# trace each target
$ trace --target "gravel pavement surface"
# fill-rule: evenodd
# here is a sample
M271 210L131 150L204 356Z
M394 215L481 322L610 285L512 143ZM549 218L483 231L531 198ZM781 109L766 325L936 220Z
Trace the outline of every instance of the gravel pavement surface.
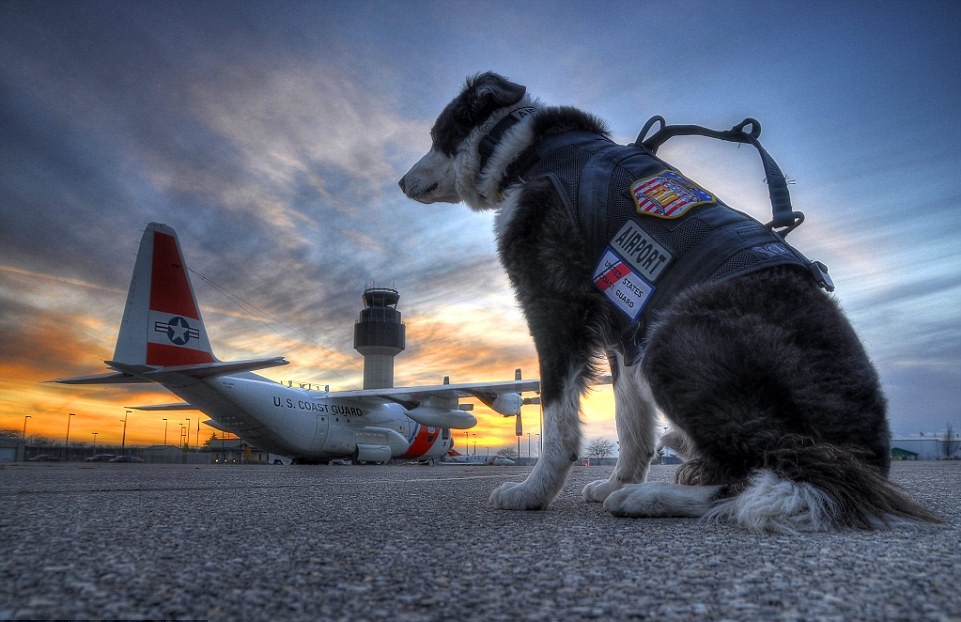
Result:
M557 502L545 513L492 510L485 499L498 483L526 478L529 467L477 467L217 466L117 464L17 464L0 466L0 619L152 619L398 621L467 620L837 620L961 621L961 462L895 463L891 478L947 520L945 525L883 531L795 535L752 534L731 526L707 524L691 519L618 519L579 499L584 483L608 476L611 467L576 467ZM650 479L670 481L675 467L655 466Z

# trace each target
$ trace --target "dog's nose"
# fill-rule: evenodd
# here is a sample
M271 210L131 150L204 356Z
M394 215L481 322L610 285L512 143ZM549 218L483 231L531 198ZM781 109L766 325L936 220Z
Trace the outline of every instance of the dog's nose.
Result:
M399 180L398 184L401 190L406 193L405 185L406 175Z

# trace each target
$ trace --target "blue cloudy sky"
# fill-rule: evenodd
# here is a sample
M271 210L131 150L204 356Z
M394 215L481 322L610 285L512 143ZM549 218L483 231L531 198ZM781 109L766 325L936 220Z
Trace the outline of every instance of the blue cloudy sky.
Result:
M881 374L890 402L891 427L899 435L961 427L961 198L961 4L955 1L879 2L304 2L62 2L6 0L0 4L0 427L18 428L32 412L31 431L61 430L66 409L111 418L133 399L169 402L169 395L36 384L45 378L95 372L110 355L143 225L161 220L178 230L195 278L215 348L223 359L285 353L293 364L270 375L357 388L362 366L350 343L363 289L370 280L399 288L409 348L397 361L397 384L510 378L517 365L536 375L533 348L494 253L491 214L473 214L464 206L414 204L402 196L395 182L427 148L432 120L468 75L491 68L523 84L546 103L575 105L605 118L618 141L629 142L649 116L725 128L750 115L763 123L762 141L792 181L793 203L808 219L790 238L804 253L829 265L837 292ZM665 145L660 154L734 206L765 221L769 211L760 163L752 149L685 137ZM587 436L613 436L609 395L601 390L586 407ZM513 422L482 418L489 444L511 442Z

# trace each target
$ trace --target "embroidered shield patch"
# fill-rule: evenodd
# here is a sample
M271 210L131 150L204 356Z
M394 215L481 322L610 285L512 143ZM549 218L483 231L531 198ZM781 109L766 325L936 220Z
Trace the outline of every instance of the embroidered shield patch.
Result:
M595 268L593 279L596 287L606 295L612 303L632 321L636 322L647 302L653 294L655 287L634 271L628 264L608 247Z
M692 208L704 204L715 203L716 197L676 171L666 170L653 176L638 180L631 184L631 194L638 213L666 219L674 219L683 215Z

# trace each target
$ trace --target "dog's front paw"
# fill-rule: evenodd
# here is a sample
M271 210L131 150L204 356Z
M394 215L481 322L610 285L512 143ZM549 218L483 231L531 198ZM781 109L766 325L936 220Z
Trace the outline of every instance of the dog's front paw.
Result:
M692 486L663 483L648 483L627 486L611 494L604 503L604 508L613 515L627 517L700 517L707 513L722 490L722 486Z
M622 486L615 478L604 480L598 480L590 483L585 486L582 492L584 500L588 502L604 502L610 495Z
M547 507L549 500L545 500L536 495L532 494L528 486L524 483L508 482L500 486L494 490L490 497L490 502L492 506L499 509L522 510L541 510Z
M657 502L657 495L653 486L647 485L633 485L611 492L604 502L604 507L611 515L626 517L644 517L663 516Z

